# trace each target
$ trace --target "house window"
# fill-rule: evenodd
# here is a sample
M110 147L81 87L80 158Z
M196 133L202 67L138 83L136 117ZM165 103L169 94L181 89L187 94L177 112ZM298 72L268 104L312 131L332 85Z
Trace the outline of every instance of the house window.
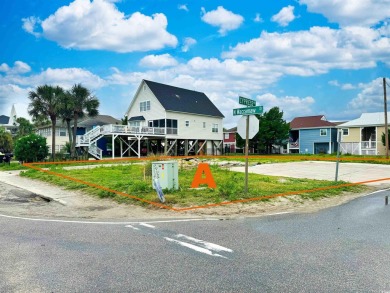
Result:
M320 136L327 136L327 129L320 129Z
M129 124L130 127L139 127L140 125L140 121L130 121Z
M185 122L185 126L188 127L190 126L190 121L186 120Z
M349 130L347 127L346 129L342 129L342 135L344 136L348 136L349 134Z
M58 131L58 135L63 137L67 135L66 132L66 128L59 128Z
M229 139L229 133L225 133L224 136L225 141L226 140Z
M150 101L143 101L145 102L140 102L140 112L149 111L150 109Z
M218 133L218 124L213 123L212 126L212 132L214 133Z

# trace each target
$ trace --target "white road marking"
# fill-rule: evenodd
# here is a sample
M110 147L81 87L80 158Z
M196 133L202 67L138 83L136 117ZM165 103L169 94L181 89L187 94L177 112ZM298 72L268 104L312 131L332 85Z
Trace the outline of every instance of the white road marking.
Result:
M212 221L217 220L219 219L207 218L197 218L189 219L159 220L153 221L155 220L147 221L137 221L119 222L97 221L89 221L67 220L51 219L33 218L23 217L0 214L0 217L13 219L30 221L45 222L69 223L84 224L89 224L112 225L130 225L134 224L161 223L170 223L181 222L204 221Z
M266 216L271 216L278 215L289 214L293 212L277 212L275 213L269 214Z
M155 229L156 227L152 225L142 222L140 223L139 224L139 225L150 228Z
M198 239L188 236L181 234L177 234L176 237L179 238L183 238L187 240L189 240L196 243L204 245L207 249L217 251L224 251L232 253L233 251L233 250L213 243L207 242L203 240Z
M370 193L365 196L370 195L382 192L390 190L388 189L381 189L383 190L378 190Z
M184 247L186 247L196 251L202 253L212 256L213 256L224 258L228 258L226 257L216 253L213 253L211 250L204 248L188 243L173 239L168 237L163 237L168 241L173 242L178 244Z
M135 230L140 230L140 229L131 225L126 225L125 227L134 229Z

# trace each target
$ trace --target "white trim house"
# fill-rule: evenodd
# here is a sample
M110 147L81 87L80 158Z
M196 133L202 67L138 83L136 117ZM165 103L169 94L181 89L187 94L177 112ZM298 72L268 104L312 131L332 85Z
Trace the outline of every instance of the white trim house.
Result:
M76 145L80 147L87 147L90 153L97 158L101 159L101 152L94 142L98 137L111 136L113 152L111 157L115 158L115 154L122 156L138 156L150 154L179 155L217 155L222 154L223 142L223 115L204 93L146 80L142 80L125 114L128 118L128 125L104 125L93 129L82 136L78 136Z

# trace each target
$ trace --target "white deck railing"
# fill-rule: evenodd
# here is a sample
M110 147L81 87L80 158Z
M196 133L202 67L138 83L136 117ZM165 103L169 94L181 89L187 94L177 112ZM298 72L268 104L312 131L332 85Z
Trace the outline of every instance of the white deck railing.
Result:
M376 149L376 145L377 145L376 141L362 141L361 144L361 149Z

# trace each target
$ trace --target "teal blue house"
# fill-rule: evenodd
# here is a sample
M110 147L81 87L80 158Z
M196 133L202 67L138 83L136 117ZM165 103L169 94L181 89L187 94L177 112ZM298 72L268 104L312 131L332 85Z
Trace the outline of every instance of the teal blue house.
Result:
M312 154L329 154L337 151L337 124L327 121L324 115L317 115L317 116L295 117L290 123L289 144L288 142L287 153Z

